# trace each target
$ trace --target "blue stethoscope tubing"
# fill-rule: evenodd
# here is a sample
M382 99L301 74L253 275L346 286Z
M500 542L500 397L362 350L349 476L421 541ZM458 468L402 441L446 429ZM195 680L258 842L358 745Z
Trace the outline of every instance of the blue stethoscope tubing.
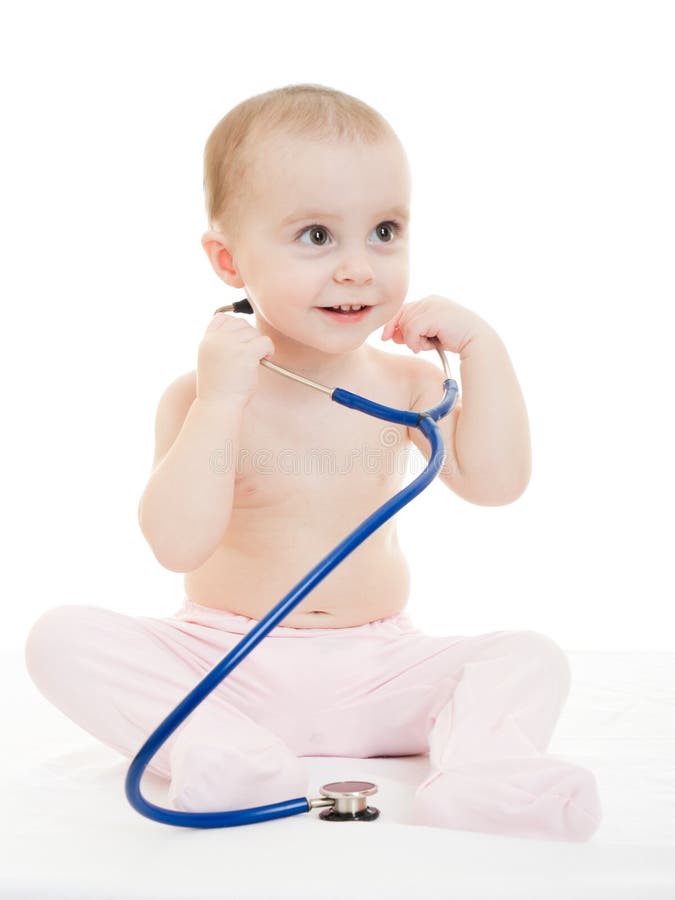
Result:
M197 685L160 724L144 743L130 764L125 781L125 794L131 806L143 816L165 824L197 828L213 828L252 824L275 818L286 817L311 811L307 797L299 797L271 804L238 810L196 813L163 808L147 801L140 792L140 784L145 768L158 750L185 719L279 622L283 620L318 583L371 534L430 484L439 472L444 460L445 448L437 421L453 410L458 394L458 384L452 377L443 380L444 397L437 405L423 412L401 410L380 404L338 387L329 394L332 400L342 405L390 422L418 428L430 442L431 455L427 465L421 474L368 517L310 571L282 599ZM431 338L444 362L444 371L449 372L437 339Z

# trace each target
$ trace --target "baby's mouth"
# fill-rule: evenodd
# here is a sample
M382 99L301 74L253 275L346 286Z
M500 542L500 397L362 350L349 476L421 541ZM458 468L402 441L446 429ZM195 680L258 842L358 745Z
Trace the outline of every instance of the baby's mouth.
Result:
M355 304L353 305L344 305L324 307L316 307L333 318L348 319L356 321L362 319L372 306Z

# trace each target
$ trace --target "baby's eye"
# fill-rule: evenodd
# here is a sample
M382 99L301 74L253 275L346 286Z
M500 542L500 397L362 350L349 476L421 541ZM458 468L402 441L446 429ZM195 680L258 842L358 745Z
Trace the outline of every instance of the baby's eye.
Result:
M401 232L401 227L399 223L394 221L379 223L373 231L377 232L383 243L389 243ZM318 225L312 225L302 231L298 236L299 241L305 234L309 234L311 243L315 246L324 246L327 242L328 231L325 227ZM318 240L314 239L318 236Z
M385 222L381 223L374 229L381 238L383 232L390 235L389 237L385 237L384 242L387 243L391 242L396 235L400 232L400 227L398 223L393 221L391 222Z
M314 241L314 237L318 234L320 239L322 235L327 236L328 232L323 226L313 225L302 231L298 237L298 239L302 238L305 234L309 233L311 238L311 243L317 246L324 246L326 242L325 238L322 240Z

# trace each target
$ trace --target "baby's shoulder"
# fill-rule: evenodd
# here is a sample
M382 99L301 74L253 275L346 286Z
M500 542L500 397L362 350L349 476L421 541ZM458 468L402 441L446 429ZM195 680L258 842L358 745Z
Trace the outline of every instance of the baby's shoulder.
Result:
M421 408L425 409L441 400L443 396L443 383L446 377L443 370L437 361L437 354L433 354L434 359L408 354L395 355L390 353L386 355L395 359L395 366L400 378L406 380L410 387L411 393L411 408L417 408L420 402L424 404Z
M188 393L192 392L196 397L197 372L196 368L194 368L177 377L176 382L180 387Z
M370 359L371 365L380 369L383 376L392 375L406 376L407 363L409 363L409 357L405 357L401 354L378 348L372 345L367 345Z
M196 369L192 369L178 376L169 385L165 392L170 395L174 403L180 407L190 406L196 397L197 377L197 373Z
M160 397L155 416L155 453L153 465L153 470L164 457L171 447L182 427L191 406L196 396L196 370L192 370L177 377L167 386Z
M378 348L370 346L372 364L376 373L377 383L383 383L396 384L404 395L408 392L411 403L418 390L421 371L418 359L408 354L400 354L378 349ZM401 403L405 402L402 396Z

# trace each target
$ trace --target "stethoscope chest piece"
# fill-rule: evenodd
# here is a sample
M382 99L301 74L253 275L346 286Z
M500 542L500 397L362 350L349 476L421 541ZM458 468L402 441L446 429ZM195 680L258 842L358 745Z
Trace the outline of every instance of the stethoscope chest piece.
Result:
M379 809L367 805L367 798L377 792L377 786L371 782L349 781L326 784L320 788L320 794L328 800L322 802L331 806L319 814L320 818L330 821L371 821L379 817Z

